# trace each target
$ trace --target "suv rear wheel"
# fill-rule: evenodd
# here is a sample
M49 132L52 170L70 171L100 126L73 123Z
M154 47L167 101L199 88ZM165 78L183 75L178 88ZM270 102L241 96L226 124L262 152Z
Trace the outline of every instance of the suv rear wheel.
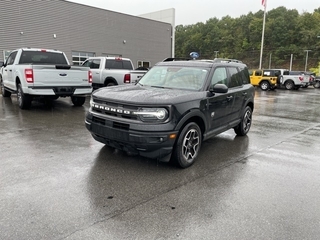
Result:
M235 133L239 136L245 136L249 131L251 126L252 120L252 111L251 107L247 106L245 109L244 113L241 119L241 121L234 129Z
M195 161L199 153L201 147L202 139L201 135L201 131L199 127L196 123L192 122L190 122L181 131L179 136L172 156L175 162L182 168L186 168L192 165Z

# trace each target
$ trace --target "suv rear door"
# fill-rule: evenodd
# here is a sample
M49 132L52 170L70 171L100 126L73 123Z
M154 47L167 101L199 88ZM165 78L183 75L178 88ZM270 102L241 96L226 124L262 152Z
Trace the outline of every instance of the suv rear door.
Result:
M214 131L227 125L230 120L230 116L229 113L233 103L233 94L227 93L214 93L214 95L208 98L208 111L206 111L210 131ZM226 67L217 67L214 71L213 75L211 79L210 88L212 88L216 84L224 84L228 87L228 75Z
M243 78L245 78L244 73L240 71L241 70L236 67L231 67L231 66L227 68L228 70L229 77L230 79L228 87L229 88L228 93L228 95L233 97L232 102L231 108L229 110L230 122L238 119L241 114L241 112L240 112L243 108L247 94L248 88L244 88L243 84L248 82ZM243 72L246 69L242 69Z

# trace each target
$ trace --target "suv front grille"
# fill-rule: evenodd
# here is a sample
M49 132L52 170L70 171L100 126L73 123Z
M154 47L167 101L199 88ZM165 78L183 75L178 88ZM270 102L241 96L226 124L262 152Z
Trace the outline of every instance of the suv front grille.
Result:
M92 105L92 111L98 113L111 116L128 119L137 120L137 115L133 114L133 112L137 111L139 107L133 107L135 106L117 104L104 101L95 99L93 104Z

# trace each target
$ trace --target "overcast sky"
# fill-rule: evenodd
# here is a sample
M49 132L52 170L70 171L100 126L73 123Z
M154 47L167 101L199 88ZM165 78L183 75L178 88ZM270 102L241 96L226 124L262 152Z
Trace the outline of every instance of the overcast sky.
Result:
M264 10L260 0L69 0L67 1L75 2L108 10L136 16L142 14L153 12L170 8L175 8L176 18L176 25L182 24L185 25L194 24L198 22L205 22L211 18L215 17L220 18L228 15L234 18L239 16L248 14L250 11L254 13L260 10ZM278 7L283 6L289 9L295 9L299 11L299 13L306 12L313 12L315 9L320 7L320 0L267 0L267 11Z

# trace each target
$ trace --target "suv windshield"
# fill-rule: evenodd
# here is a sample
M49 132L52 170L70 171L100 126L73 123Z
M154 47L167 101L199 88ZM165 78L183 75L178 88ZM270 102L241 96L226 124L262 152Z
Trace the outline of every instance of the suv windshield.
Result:
M148 71L139 82L141 85L148 86L166 88L184 89L193 90L200 90L204 83L209 70L202 68L187 67L173 66L168 67L166 66L155 66Z

